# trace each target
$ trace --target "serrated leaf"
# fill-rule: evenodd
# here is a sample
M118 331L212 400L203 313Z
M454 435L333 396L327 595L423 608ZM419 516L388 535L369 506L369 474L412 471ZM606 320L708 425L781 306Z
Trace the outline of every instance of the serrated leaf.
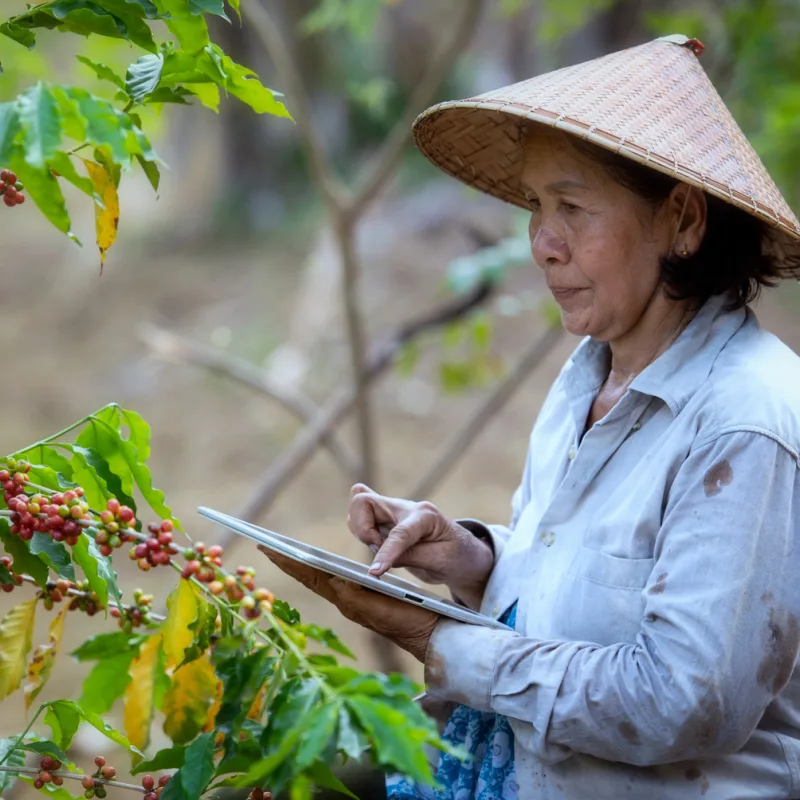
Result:
M164 640L164 649L167 670L173 668L182 662L186 651L191 645L194 638L192 627L196 622L198 615L198 607L196 594L190 582L182 578L167 600L168 614L163 626Z
M132 662L129 673L131 679L124 694L123 727L131 743L141 750L146 748L150 739L150 728L155 706L154 701L156 678L162 650L162 634L157 634L148 638L142 646L137 657Z
M63 544L52 539L49 534L42 532L35 532L29 544L31 554L37 556L49 566L60 577L71 581L75 581L75 573L70 556Z
M298 611L282 600L276 599L273 605L273 614L279 619L290 625L295 625L301 621L301 617Z
M314 624L297 625L297 629L308 637L323 644L330 649L355 660L355 656L350 650L338 637L334 631Z
M167 13L171 16L166 22L168 29L175 37L180 46L181 50L190 55L198 52L209 43L209 36L207 24L202 15L189 13L187 0L159 0L159 6L162 11Z
M117 235L120 213L119 200L116 187L113 178L102 165L86 159L82 159L92 182L95 194L101 198L101 203L95 203L96 242L100 252L101 270L104 264L107 251L113 244Z
M106 502L111 493L104 480L95 467L95 457L91 450L73 444L68 447L73 456L70 464L72 468L74 481L85 490L86 501L90 507L97 509L105 509Z
M32 646L32 635L37 601L35 598L18 605L10 610L0 623L0 700L5 699L19 687L26 670L26 657Z
M25 759L24 752L20 749L15 749L14 746L17 740L17 736L13 738L0 738L0 762L3 766L8 768L17 767L23 767L25 763ZM2 796L12 788L17 778L17 774L10 771L0 771L0 796Z
M8 163L14 150L14 143L21 130L17 106L16 102L0 103L0 163Z
M47 643L39 646L34 650L27 672L27 681L23 688L26 711L39 694L49 678L60 647L65 619L69 609L69 603L64 603L59 611L50 624Z
M106 65L92 60L82 55L76 55L77 60L89 67L99 79L107 81L113 84L123 91L127 90L124 79L118 75L110 68Z
M162 709L165 715L164 731L175 744L186 744L193 740L203 728L210 708L214 701L217 685L217 679L209 658L207 654L202 657L180 667L172 676L170 689L166 692Z
M185 84L185 88L189 89L200 101L203 105L216 113L219 112L220 97L219 88L216 84L210 82L204 83L195 83L189 82Z
M121 597L116 580L117 576L111 565L110 559L102 555L94 542L85 532L72 549L73 560L83 571L92 591L96 593L100 605L107 608L109 596L113 597L117 605L121 605Z
M23 139L25 150L25 161L37 170L44 169L49 159L53 157L61 144L62 132L60 111L56 100L46 84L39 82L19 95L17 99L18 117L23 130Z
M157 752L152 759L141 761L131 770L131 775L137 775L142 773L155 772L171 769L177 769L183 766L185 758L186 748L183 744L163 749Z
M18 574L29 574L40 587L45 588L49 573L47 566L39 557L32 555L24 542L16 536L10 533L7 518L1 518L0 523L0 539L6 552L13 558L14 571Z
M129 66L126 74L125 89L131 98L136 102L141 102L145 97L155 90L159 83L164 63L164 57L161 53L144 55Z
M362 755L369 747L369 741L358 724L354 723L348 710L344 706L339 711L339 716L337 732L337 748L350 758L356 760L360 759Z
M97 714L105 714L111 709L118 698L123 696L131 680L129 672L132 663L137 654L136 650L129 651L107 656L97 662L84 681L81 696L78 702L82 708Z
M44 718L44 723L50 727L52 732L52 739L64 750L68 750L80 724L81 718L79 707L70 701L55 701L48 704L48 708Z
M190 13L197 15L207 13L216 15L222 17L227 20L228 18L224 11L223 0L188 0L188 6Z

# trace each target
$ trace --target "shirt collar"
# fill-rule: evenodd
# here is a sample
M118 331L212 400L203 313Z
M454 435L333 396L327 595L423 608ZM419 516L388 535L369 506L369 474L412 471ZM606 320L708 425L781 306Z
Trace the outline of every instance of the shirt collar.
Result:
M674 415L678 414L708 376L717 357L729 340L743 324L747 316L746 309L726 310L725 305L729 298L725 296L715 296L708 300L669 349L639 374L630 385L630 391L660 398L666 403ZM589 392L596 392L607 377L610 357L608 344L587 337L580 344L573 355L565 377L565 391L572 401Z

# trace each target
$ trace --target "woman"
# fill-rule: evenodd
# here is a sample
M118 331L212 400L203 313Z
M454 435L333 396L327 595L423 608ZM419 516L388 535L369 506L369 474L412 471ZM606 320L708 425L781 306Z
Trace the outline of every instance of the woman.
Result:
M761 287L800 270L800 226L698 65L699 42L669 37L467 101L437 106L417 120L416 139L432 162L473 186L530 209L532 254L561 310L565 329L584 338L551 389L531 434L528 456L509 528L449 519L433 505L386 498L359 484L351 493L349 524L353 533L376 552L373 573L407 565L420 579L447 585L460 602L507 621L509 631L463 625L280 560L281 567L337 605L344 615L390 638L424 662L428 695L449 705L445 735L474 753L466 765L444 757L437 770L443 790L435 794L391 778L390 798L496 798L800 798L800 679L794 669L800 647L800 361L790 350L761 328L749 306Z

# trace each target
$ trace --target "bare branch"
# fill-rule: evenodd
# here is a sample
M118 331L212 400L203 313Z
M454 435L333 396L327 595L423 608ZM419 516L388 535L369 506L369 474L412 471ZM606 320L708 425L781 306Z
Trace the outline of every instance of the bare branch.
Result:
M247 18L250 27L260 39L282 82L291 107L291 111L305 145L313 173L329 207L341 208L347 204L348 192L335 175L319 139L313 122L308 95L299 70L278 26L259 0L249 0L241 5L241 14Z
M473 35L484 6L484 0L459 0L459 4L463 4L463 10L450 38L437 55L433 56L426 71L415 88L404 112L377 153L364 168L357 179L349 214L356 219L373 199L393 171L411 134L412 125L416 117L433 98L439 86Z
M405 496L410 499L421 500L426 499L443 480L465 452L472 445L488 423L508 401L528 376L541 362L551 350L563 334L561 326L550 329L527 350L512 370L475 411L415 486Z
M152 324L148 323L139 327L139 338L155 353L164 359L197 365L266 395L275 400L304 423L308 423L315 418L319 411L318 406L302 393L291 391L269 379L265 372L251 364L216 349L191 340ZM358 470L353 460L336 439L333 433L329 431L321 440L347 477L355 480Z
M268 509L285 486L298 474L313 455L322 440L355 406L355 390L349 386L340 389L327 401L307 427L298 433L293 444L273 461L260 480L251 498L238 512L239 517L254 522ZM492 283L486 282L478 285L469 293L433 311L407 323L385 343L377 348L369 359L365 377L370 381L374 380L391 366L398 352L404 344L424 332L445 325L466 314L483 303L491 296L493 288ZM229 535L223 532L222 537Z

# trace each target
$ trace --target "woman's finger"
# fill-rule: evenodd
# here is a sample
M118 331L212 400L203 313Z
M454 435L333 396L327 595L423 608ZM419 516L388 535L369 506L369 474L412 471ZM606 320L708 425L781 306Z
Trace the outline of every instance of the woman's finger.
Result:
M414 546L427 534L426 525L427 519L421 512L417 511L410 515L400 524L394 527L377 552L369 571L371 575L380 576L398 564L407 550Z

